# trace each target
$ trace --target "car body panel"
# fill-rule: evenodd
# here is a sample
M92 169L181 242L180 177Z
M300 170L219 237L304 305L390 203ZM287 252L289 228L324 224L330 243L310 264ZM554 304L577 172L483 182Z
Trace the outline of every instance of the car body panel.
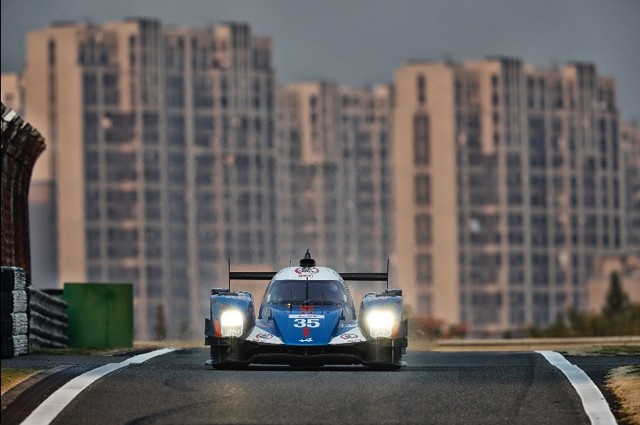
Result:
M343 310L339 308L317 310L310 306L312 308L303 308L307 306L296 306L289 309L285 307L275 308L271 310L275 328L285 344L292 345L327 345L331 339L335 334Z

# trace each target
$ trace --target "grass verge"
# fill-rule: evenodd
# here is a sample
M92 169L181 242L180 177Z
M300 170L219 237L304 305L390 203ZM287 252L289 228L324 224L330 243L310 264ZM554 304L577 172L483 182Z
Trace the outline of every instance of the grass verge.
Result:
M116 347L112 348L96 347L79 347L57 348L36 348L31 350L30 354L61 355L88 355L109 356L120 355L142 351L149 351L157 349L169 347L176 348L200 348L205 346L200 340L194 341L162 340L164 341L138 341L134 342L133 347Z
M128 350L134 350L130 348L109 348L87 347L68 347L66 348L35 348L30 351L30 354L39 355L113 355Z
M3 366L1 369L1 393L2 395L7 391L32 376L42 371L41 369L19 368L7 367L9 366Z
M409 337L409 350L416 351L442 351L446 352L455 351L524 351L550 350L557 351L567 355L640 355L640 338L636 337L632 338L623 337L615 338L533 338L511 339L457 339L429 340Z
M613 392L620 404L619 415L624 422L635 425L640 425L640 366L628 366L619 368L612 370L607 377L605 384L608 389Z
M602 346L580 347L563 350L560 351L564 355L589 356L591 355L596 356L630 355L640 355L640 345L600 345Z

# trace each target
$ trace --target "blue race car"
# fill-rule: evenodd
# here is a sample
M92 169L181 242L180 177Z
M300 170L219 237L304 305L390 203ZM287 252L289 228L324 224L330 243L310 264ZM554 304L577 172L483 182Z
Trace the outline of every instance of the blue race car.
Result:
M402 358L407 346L407 321L403 314L402 290L388 290L378 293L367 293L362 300L358 317L349 289L345 282L349 280L368 281L388 281L388 273L338 273L327 267L317 267L308 250L298 267L288 267L276 272L229 272L229 280L270 280L256 319L251 293L242 291L233 292L228 289L212 289L210 300L210 318L205 318L205 345L209 345L211 358L207 363L216 368L242 367L252 363L303 365L357 364L379 369L395 370L403 365Z

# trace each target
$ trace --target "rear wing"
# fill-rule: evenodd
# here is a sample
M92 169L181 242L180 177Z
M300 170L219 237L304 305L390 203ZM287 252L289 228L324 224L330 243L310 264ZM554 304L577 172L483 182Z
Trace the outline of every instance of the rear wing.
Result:
M229 280L271 280L275 276L276 272L233 272L229 271Z
M348 281L385 281L387 290L389 285L389 260L387 260L387 268L386 272L380 273L373 273L359 272L351 273L347 272L343 273L339 273L343 280ZM246 272L238 271L232 272L230 269L230 259L228 259L229 275L229 289L231 280L271 280L277 272ZM315 261L310 258L308 249L305 258L301 260L300 265L303 267L315 267Z
M339 273L343 280L348 281L388 281L388 273ZM275 276L276 272L239 272L229 272L229 280L270 280Z

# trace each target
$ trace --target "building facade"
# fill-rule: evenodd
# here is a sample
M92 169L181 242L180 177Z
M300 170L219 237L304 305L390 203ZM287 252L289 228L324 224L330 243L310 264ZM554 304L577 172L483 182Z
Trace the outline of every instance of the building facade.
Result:
M493 335L531 325L547 325L570 306L587 308L587 284L596 256L621 254L624 250L625 218L618 114L613 79L599 76L594 66L577 62L558 69L532 68L513 58L490 58L462 63L414 62L400 67L396 73L396 106L394 115L395 217L396 236L394 269L415 314L432 315L452 323L467 323L473 335Z
M45 136L51 148L40 172L53 182L50 200L56 221L57 282L109 281L134 283L137 339L197 336L208 308L207 295L210 287L226 286L227 257L237 264L272 263L277 242L276 169L277 146L274 137L275 88L270 39L254 36L246 24L226 24L210 29L164 27L158 20L134 19L96 25L88 23L59 23L27 35L26 114Z
M284 154L288 163L286 170L289 197L283 200L283 205L289 205L293 254L295 259L301 248L309 248L316 259L341 271L384 271L390 254L392 235L391 217L392 211L391 168L390 164L392 91L389 86L381 85L371 88L352 88L325 81L310 81L290 84L279 89L279 136L287 148ZM370 284L353 283L352 288L357 296L379 288Z
M621 146L623 160L625 187L626 233L626 241L627 250L633 255L640 256L640 126L636 123L632 122L630 123L623 123L621 127Z
M23 99L24 95L23 82L21 75L17 73L2 73L0 81L0 98L2 103L9 108L10 108L20 115L23 113Z

